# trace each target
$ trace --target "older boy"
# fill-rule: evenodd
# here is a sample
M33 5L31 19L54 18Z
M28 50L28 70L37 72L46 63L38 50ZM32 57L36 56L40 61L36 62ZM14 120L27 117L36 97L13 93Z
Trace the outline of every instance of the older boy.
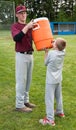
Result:
M16 109L17 111L26 112L30 112L33 110L31 109L35 107L35 105L29 102L29 95L30 85L32 77L33 61L33 54L32 56L34 49L33 51L32 40L32 29L34 25L34 23L32 19L27 25L26 22L27 14L26 10L27 11L26 7L22 5L18 5L16 8L16 16L18 20L18 22L13 24L11 28L11 31L13 39L15 42L16 59Z

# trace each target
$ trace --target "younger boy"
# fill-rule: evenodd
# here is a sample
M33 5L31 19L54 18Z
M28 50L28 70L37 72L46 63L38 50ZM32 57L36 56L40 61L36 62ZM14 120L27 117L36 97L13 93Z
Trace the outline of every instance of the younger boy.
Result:
M48 124L54 126L55 126L54 118L54 114L58 115L58 116L62 117L66 116L64 114L63 108L62 95L62 84L61 86L62 78L62 70L65 53L65 50L64 50L66 46L66 42L65 40L61 38L57 38L53 44L53 50L52 50L48 52L47 48L46 50L45 48L45 65L47 66L46 81L45 97L46 111L46 118L38 120L40 121L38 122L44 125ZM56 109L56 113L54 110L54 96L56 99L57 106Z

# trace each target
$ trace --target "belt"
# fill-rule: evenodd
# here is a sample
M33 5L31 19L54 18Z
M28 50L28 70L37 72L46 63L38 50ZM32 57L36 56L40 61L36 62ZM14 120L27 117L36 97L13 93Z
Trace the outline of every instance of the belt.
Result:
M30 54L31 56L32 52L33 51L30 51L26 52L21 52L19 53L26 54Z

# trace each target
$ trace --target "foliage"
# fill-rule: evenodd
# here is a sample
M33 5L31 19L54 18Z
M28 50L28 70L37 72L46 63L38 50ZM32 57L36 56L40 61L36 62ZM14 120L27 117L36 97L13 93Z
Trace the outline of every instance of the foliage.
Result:
M55 21L60 22L60 21L62 22L66 21L65 22L70 20L66 19L66 15L65 11L61 8L59 13L58 13L57 17Z
M53 8L53 4L51 0L47 1L49 0L44 1L42 0L28 0L30 1L26 0L25 3L26 7L27 6L30 19L38 17L48 17L50 21L52 18L53 20L53 11L54 13ZM48 8L49 8L49 9L48 10Z
M43 0L13 0L3 1L1 0L0 3L0 24L7 24L11 23L15 21L14 18L15 20L15 8L17 5L21 4L25 4L27 8L28 17L28 21L30 21L32 19L39 17L46 17L50 20L49 21L74 21L72 22L76 21L76 8L75 10L76 6L76 1L74 0L45 0L47 1ZM13 3L14 3L15 1L15 6L14 8L12 4ZM7 4L4 4L5 3Z
M76 21L76 4L73 9L73 15L72 20L75 21Z
M13 9L13 4L9 1L7 2L4 1L0 2L0 20L1 20L3 24L7 24L8 22L8 24L12 22L13 22L14 11L12 11Z

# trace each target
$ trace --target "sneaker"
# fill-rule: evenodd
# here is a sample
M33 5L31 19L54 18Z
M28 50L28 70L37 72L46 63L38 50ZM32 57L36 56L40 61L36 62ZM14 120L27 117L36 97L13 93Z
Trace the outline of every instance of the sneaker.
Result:
M56 113L55 115L59 117L63 117L64 118L65 117L64 113Z
M26 113L31 112L32 112L32 109L27 107L22 107L24 108L16 108L16 111L23 112L28 112Z
M46 118L42 119L40 119L39 122L40 123L43 125L50 124L48 125L55 126L55 122L52 120L50 120Z
M35 108L37 106L35 104L29 103L24 103L25 106L31 108Z

